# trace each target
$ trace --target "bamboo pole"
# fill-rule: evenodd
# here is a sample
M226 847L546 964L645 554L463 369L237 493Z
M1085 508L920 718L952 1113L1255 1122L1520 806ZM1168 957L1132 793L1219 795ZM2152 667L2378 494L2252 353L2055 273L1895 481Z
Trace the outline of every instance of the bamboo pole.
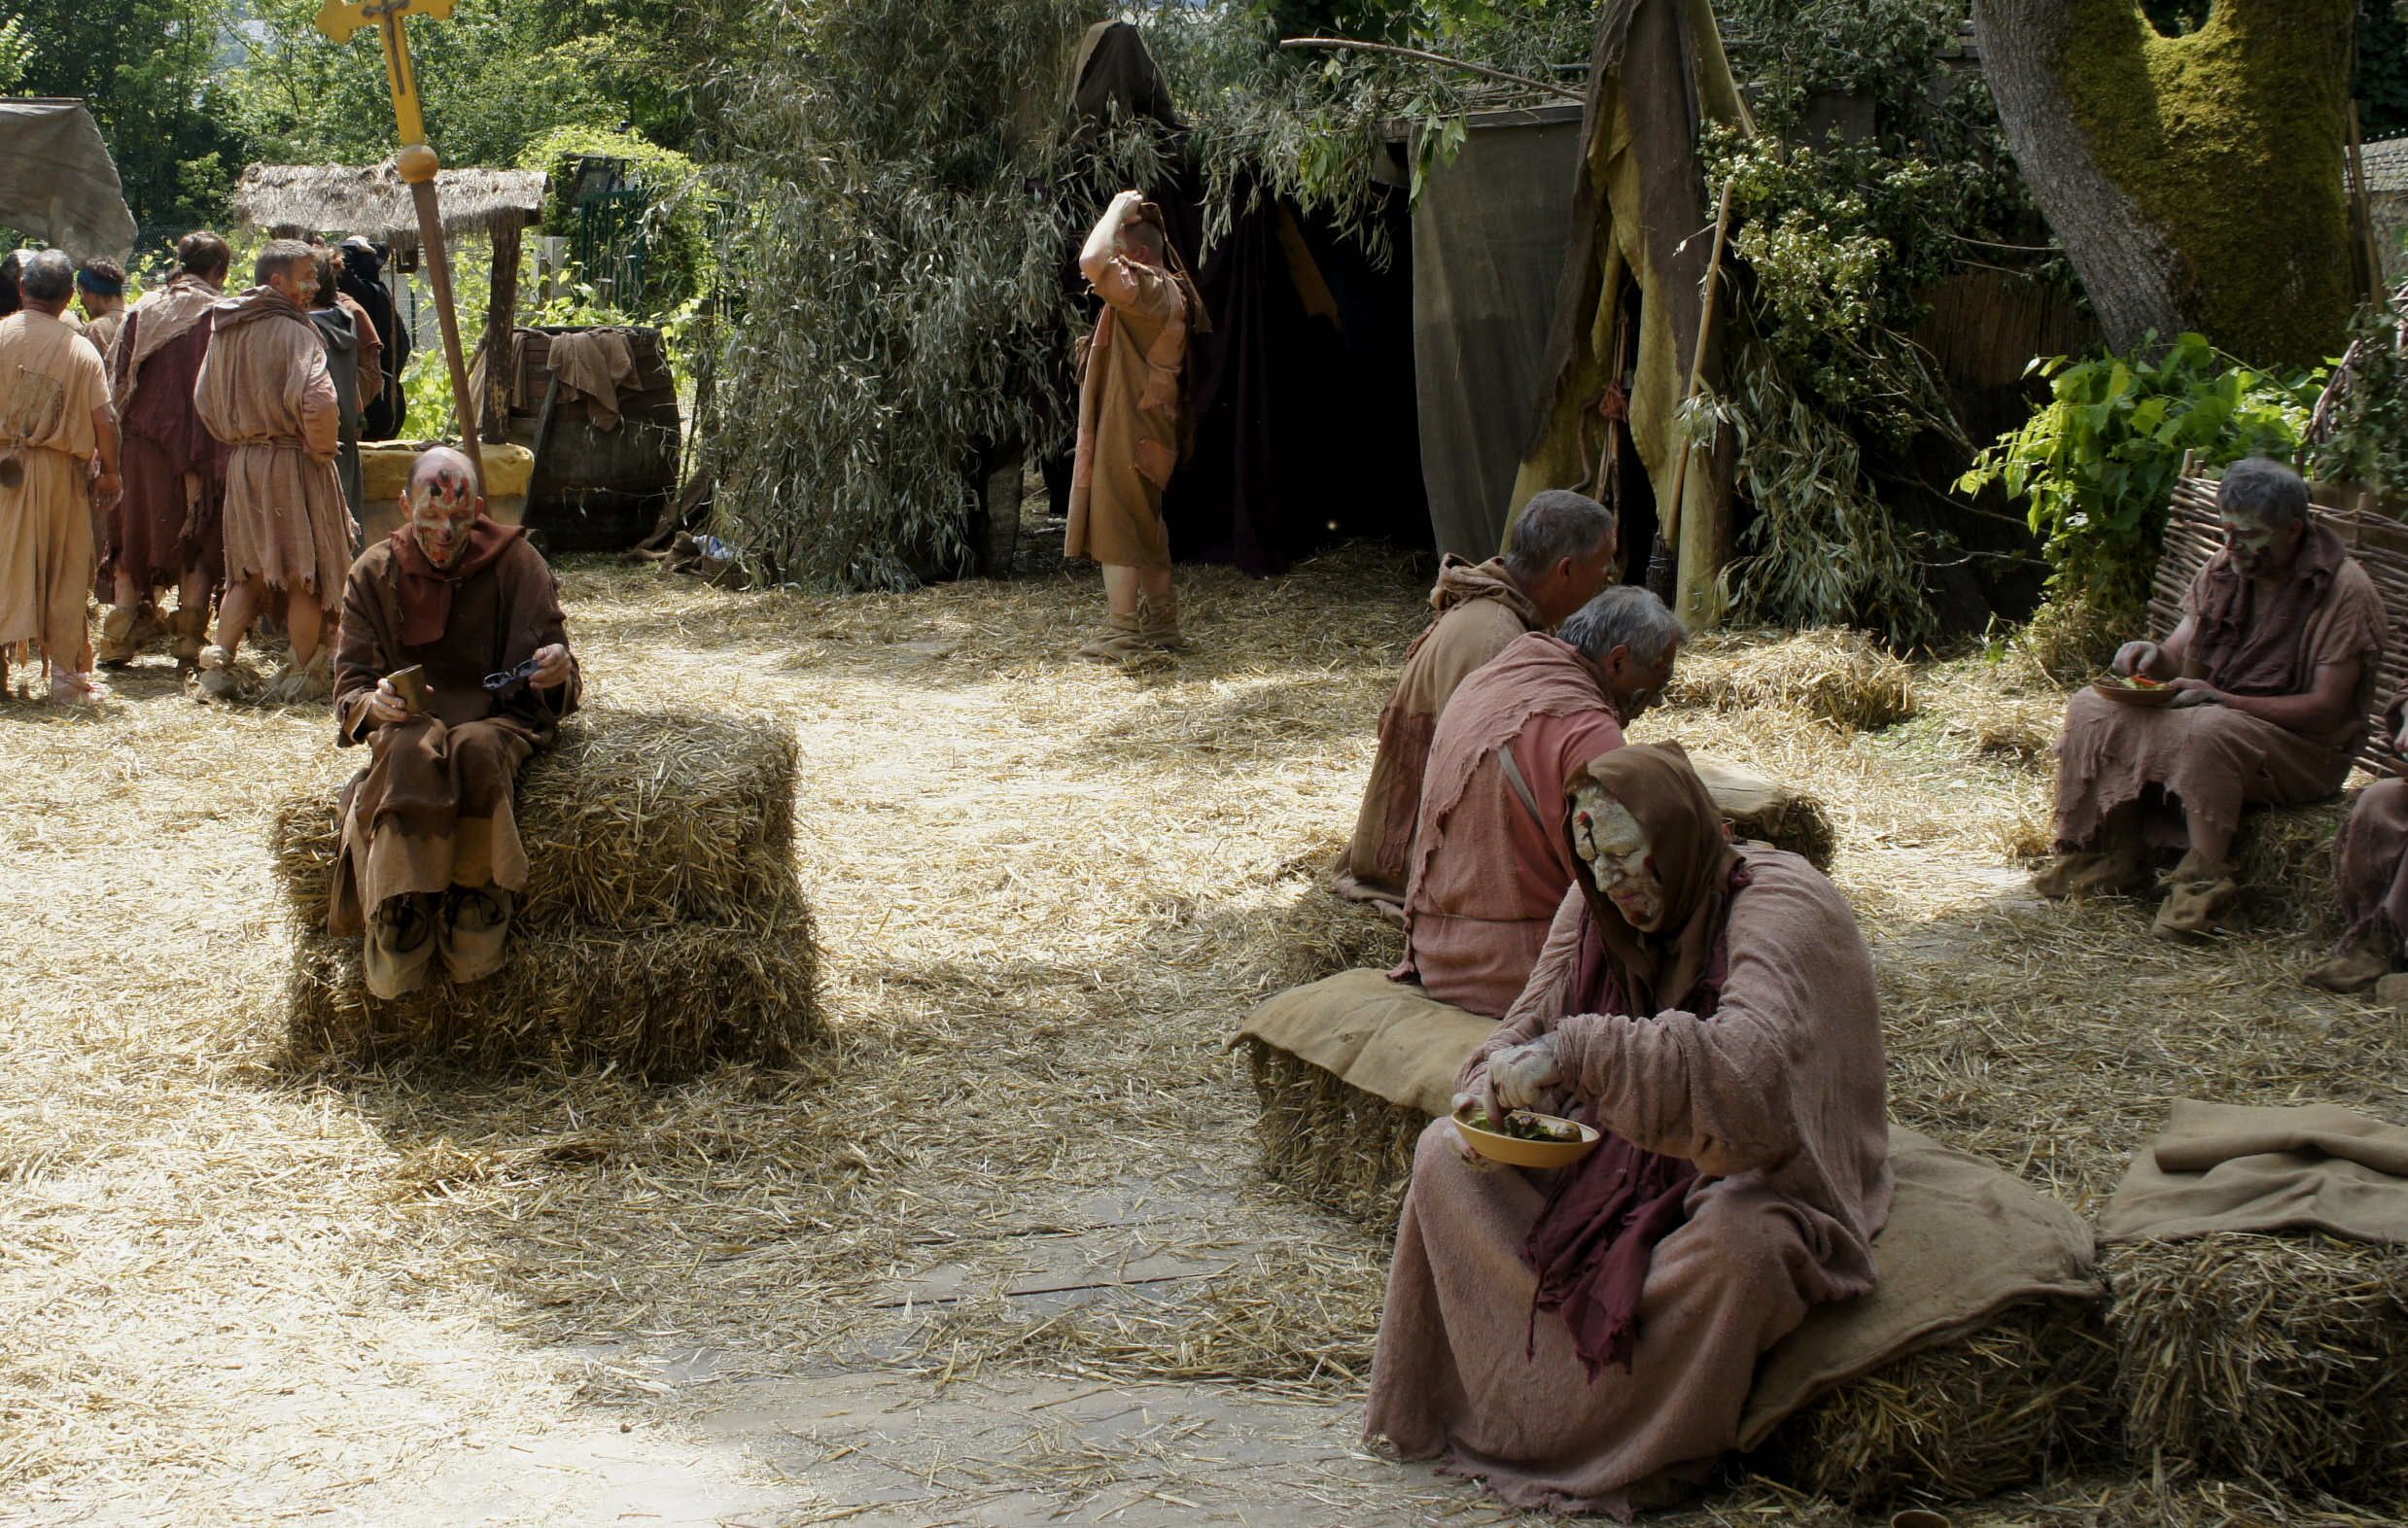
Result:
M1720 527L1711 513L1691 520L1683 513L1690 464L1696 448L1678 416L1672 421L1681 444L1669 500L1659 502L1659 544L1676 550L1676 592L1673 608L1693 628L1711 627L1719 616ZM1733 183L1727 182L1720 196L1696 340L1683 399L1684 415L1702 390L1704 365L1718 313L1722 279L1721 268L1729 224Z

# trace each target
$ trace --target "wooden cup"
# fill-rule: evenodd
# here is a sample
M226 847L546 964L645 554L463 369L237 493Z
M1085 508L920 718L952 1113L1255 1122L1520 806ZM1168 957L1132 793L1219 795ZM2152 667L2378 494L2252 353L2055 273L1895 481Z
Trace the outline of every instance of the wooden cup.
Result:
M413 665L387 676L387 682L401 700L407 714L413 716L425 713L430 704L430 693L422 666Z

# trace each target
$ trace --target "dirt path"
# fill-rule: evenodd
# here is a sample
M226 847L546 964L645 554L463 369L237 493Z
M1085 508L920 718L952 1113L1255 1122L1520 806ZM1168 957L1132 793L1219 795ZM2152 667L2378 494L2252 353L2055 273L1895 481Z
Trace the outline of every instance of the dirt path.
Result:
M197 707L152 659L97 717L0 707L0 1522L742 1523L1500 1521L1464 1484L1369 1459L1353 1441L1385 1257L1379 1236L1277 1194L1251 1169L1252 1097L1222 1043L1260 994L1393 950L1385 928L1314 889L1349 823L1394 658L1422 616L1413 578L1396 559L1358 551L1263 584L1206 573L1187 585L1198 654L1168 676L1132 679L1064 658L1093 615L1093 588L1056 575L847 600L732 595L601 566L571 569L568 602L598 707L702 707L783 718L800 738L799 869L820 921L834 1043L817 1067L787 1074L725 1069L684 1084L292 1070L279 1058L285 929L269 893L263 832L276 802L343 778L324 715ZM1897 1113L2085 1199L2179 1090L2276 1097L2305 1090L2394 1107L2402 1095L2391 1020L2286 988L2287 944L2260 936L2188 964L2130 944L2130 913L2031 906L1998 849L2032 813L2042 777L1941 727L1849 741L1788 713L1650 717L1641 734L1706 739L1721 754L1814 782L1842 820L1841 880L1883 951ZM1798 1520L1762 1493L1721 1499L1730 1521ZM2173 1004L2183 1032L2143 1026Z

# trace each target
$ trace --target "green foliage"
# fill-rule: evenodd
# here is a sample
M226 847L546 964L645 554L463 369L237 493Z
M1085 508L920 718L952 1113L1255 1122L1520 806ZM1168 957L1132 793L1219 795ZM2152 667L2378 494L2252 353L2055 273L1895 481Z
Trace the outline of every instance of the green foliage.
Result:
M2408 316L2396 297L2385 303L2361 305L2352 323L2352 342L2335 394L2318 421L2324 434L2311 447L2309 463L2312 475L2322 480L2353 482L2393 499L2408 498L2408 360L2399 349L2401 327Z
M2357 52L2352 92L2359 107L2361 132L2368 140L2408 133L2408 8L2382 0L2361 0L2357 33Z
M551 178L552 194L541 229L547 234L573 235L578 214L571 199L575 161L578 156L602 156L628 161L630 182L643 191L646 206L641 234L646 250L646 294L613 309L621 318L646 320L691 303L709 293L716 279L718 262L711 224L719 193L703 171L688 156L648 141L641 135L572 125L552 129L523 149L517 161L522 168L544 170Z
M2102 355L2076 362L2062 356L2034 362L2034 370L2050 380L2051 399L2030 421L1984 451L1957 486L1969 493L1998 481L2012 498L2028 499L2030 526L2044 538L2053 598L2076 594L2112 606L2143 598L2162 535L2173 486L2186 452L2196 452L2203 467L2217 468L2251 454L2289 458L2300 441L2317 384L2313 373L2285 380L2246 367L2190 331L2158 354L2154 334L2131 358Z

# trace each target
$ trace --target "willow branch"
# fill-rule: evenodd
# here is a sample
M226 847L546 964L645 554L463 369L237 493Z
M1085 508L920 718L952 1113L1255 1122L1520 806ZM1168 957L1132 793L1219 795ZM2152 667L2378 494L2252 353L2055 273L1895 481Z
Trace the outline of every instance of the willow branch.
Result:
M1282 39L1280 49L1324 49L1367 52L1409 57L1463 71L1573 100L1586 101L1586 92L1433 52L1400 46L1343 38L1307 37Z

